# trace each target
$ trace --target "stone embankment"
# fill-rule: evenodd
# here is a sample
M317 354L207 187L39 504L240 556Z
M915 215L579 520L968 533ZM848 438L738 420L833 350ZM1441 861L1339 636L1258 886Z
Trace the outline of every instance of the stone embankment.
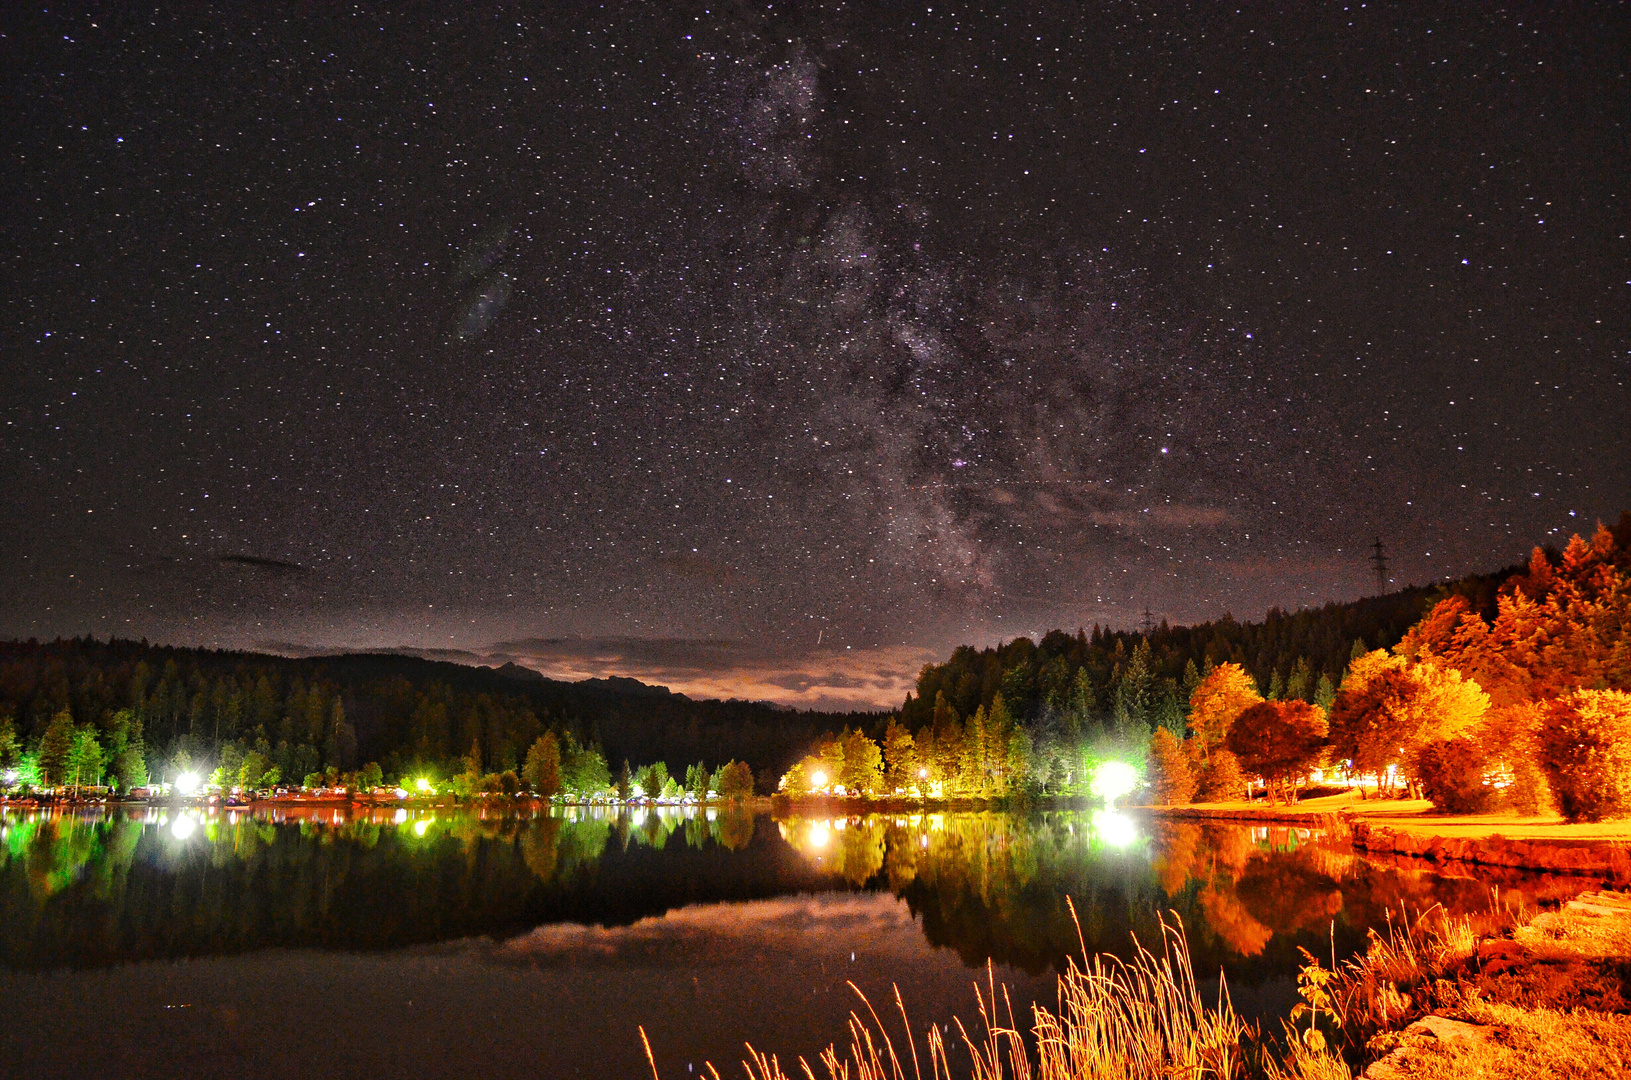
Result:
M1481 837L1449 837L1392 828L1360 820L1350 820L1353 847L1370 853L1412 856L1439 862L1459 862L1587 876L1622 885L1631 884L1631 848L1622 843L1584 839L1505 838L1498 834Z

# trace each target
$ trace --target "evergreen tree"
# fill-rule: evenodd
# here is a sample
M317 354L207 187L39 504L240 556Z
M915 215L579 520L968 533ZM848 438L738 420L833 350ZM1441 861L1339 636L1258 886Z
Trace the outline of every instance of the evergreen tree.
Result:
M1331 680L1329 675L1321 673L1315 690L1313 703L1328 714L1336 695L1336 689Z
M902 791L919 783L915 739L895 715L891 715L886 726L883 754L885 763L885 788L892 792Z
M534 741L527 754L522 777L533 792L544 798L549 798L561 792L561 756L559 743L554 734L547 731Z
M65 707L54 715L42 738L38 753L38 762L42 783L48 785L61 785L67 782L65 770L72 749L76 729L70 712Z
M1187 805L1192 799L1195 788L1195 781L1179 741L1168 728L1159 727L1151 738L1148 757L1149 779L1154 800L1161 805Z
M74 731L69 753L63 765L64 780L76 788L99 785L104 771L104 754L94 726L86 725Z

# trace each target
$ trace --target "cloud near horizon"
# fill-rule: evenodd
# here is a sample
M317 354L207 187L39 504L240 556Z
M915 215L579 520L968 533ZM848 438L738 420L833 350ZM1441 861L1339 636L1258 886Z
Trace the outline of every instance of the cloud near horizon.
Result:
M672 638L609 637L577 639L526 639L496 643L487 650L482 663L512 662L564 681L617 677L632 678L696 698L763 700L798 708L837 711L896 708L912 688L921 665L939 659L932 650L908 646L884 646L861 649L818 649L800 653L740 641Z

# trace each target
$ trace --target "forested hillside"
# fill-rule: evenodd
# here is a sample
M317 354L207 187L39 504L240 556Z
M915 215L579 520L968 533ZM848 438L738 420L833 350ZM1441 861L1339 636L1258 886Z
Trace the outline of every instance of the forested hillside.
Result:
M964 717L983 706L989 710L999 692L1016 720L1077 727L1168 726L1180 731L1190 693L1207 667L1227 662L1239 663L1269 696L1327 701L1352 657L1369 649L1392 647L1439 598L1463 595L1476 610L1493 613L1498 586L1522 567L1516 565L1499 572L1291 613L1272 608L1262 621L1242 623L1230 617L1186 627L1172 627L1163 622L1148 633L1102 628L1051 631L1038 643L1024 637L987 649L958 648L944 664L925 666L902 708L902 721L913 730L933 720L937 698Z
M156 779L169 777L178 758L206 771L257 750L294 783L311 773L378 762L389 779L422 770L446 777L475 765L483 772L519 770L532 743L547 730L584 746L599 745L614 774L622 762L706 762L715 767L735 757L770 775L786 767L820 730L867 722L872 716L800 712L746 701L696 701L627 679L564 684L512 665L497 670L388 654L358 654L306 659L149 645L145 642L85 639L0 643L0 759L40 749L53 720L66 713L74 736L90 731L102 748L99 766L112 775L141 764Z

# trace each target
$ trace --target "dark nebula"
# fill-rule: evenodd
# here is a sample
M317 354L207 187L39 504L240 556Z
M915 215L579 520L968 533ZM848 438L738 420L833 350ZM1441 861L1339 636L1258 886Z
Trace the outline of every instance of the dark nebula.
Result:
M917 664L952 647L1066 626L1256 614L1370 592L1367 544L1381 536L1399 584L1494 568L1631 505L1631 265L1625 191L1631 23L1627 7L1325 5L1282 16L1200 6L953 6L611 3L605 5L205 6L5 9L4 293L0 295L0 635L115 634L182 643L440 649L521 659L553 673L668 677L676 688L805 702L894 703Z

